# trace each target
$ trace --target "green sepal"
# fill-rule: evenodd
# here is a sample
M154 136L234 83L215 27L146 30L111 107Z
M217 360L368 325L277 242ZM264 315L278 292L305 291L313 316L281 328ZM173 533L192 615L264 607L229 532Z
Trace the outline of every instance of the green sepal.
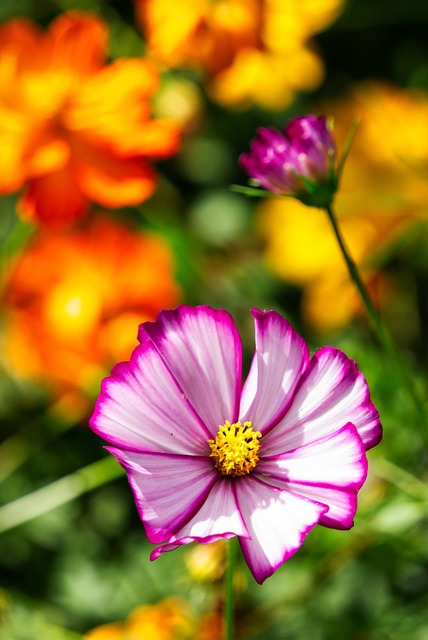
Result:
M230 190L237 193L240 193L248 197L271 198L295 197L294 194L276 194L261 188L255 188L238 185L230 185Z

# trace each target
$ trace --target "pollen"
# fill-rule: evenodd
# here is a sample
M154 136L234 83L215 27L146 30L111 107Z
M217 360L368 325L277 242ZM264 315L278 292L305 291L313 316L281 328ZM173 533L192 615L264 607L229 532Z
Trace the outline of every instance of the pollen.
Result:
M231 424L228 420L224 425L220 425L218 433L215 440L208 440L211 450L210 457L214 458L216 468L221 475L234 477L248 475L251 470L255 468L259 460L258 454L260 447L260 443L261 433L252 429L251 422L245 422L242 427L241 422Z

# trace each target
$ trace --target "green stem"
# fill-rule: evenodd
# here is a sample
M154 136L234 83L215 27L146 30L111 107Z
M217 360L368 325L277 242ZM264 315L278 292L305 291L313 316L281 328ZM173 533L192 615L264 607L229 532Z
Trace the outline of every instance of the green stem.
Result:
M43 514L76 498L83 494L120 476L125 472L113 457L109 456L88 465L44 487L0 507L0 533L7 531Z
M326 207L325 210L330 221L336 238L345 261L351 278L357 288L366 311L373 328L390 361L396 369L400 377L409 396L419 412L423 412L423 405L416 393L413 384L408 375L407 369L403 364L402 360L386 327L376 309L370 297L359 272L357 265L352 259L346 247L335 216L332 207Z
M419 501L428 502L428 487L427 483L419 479L404 469L403 469L387 459L375 457L371 462L373 471L379 478L381 478L397 487L401 492L406 494L414 499Z
M234 573L236 553L235 544L236 541L232 538L228 543L227 564L225 580L225 623L226 627L225 636L225 640L233 640L234 636Z
M46 445L64 433L75 424L72 422L59 421L53 422L48 414L40 417L31 418L31 424L25 426L5 440L0 445L0 482L6 479L31 457L40 451Z

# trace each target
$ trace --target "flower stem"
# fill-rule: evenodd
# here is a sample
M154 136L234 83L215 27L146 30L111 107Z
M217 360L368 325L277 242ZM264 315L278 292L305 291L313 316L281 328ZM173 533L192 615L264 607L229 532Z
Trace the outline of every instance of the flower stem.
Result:
M325 210L330 221L336 238L345 261L351 278L357 288L366 311L373 328L390 361L396 369L400 376L409 396L419 412L423 412L423 406L421 401L416 393L412 382L408 375L407 368L403 366L402 360L386 327L376 309L368 293L356 264L351 257L346 247L335 216L332 207L326 207Z
M108 456L90 464L37 490L0 507L0 533L7 531L30 520L46 513L57 507L67 503L84 494L120 476L125 472L113 457Z
M227 556L227 564L225 580L225 640L233 640L234 636L234 571L236 554L235 541L233 538L227 542L228 551Z

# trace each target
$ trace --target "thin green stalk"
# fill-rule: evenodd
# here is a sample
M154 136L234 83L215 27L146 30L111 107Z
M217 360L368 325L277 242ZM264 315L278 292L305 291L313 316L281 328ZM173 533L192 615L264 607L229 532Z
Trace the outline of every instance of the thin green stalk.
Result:
M366 311L373 328L390 361L396 369L400 377L409 396L419 412L423 412L423 405L415 390L413 383L409 376L407 369L403 364L402 360L386 327L376 309L370 297L362 279L357 266L351 257L346 247L335 216L332 207L326 207L325 210L330 221L336 238L345 261L351 278L357 288Z
M0 507L0 533L10 530L52 510L122 475L124 470L111 455L86 466L44 487Z
M44 415L40 417L31 418L31 423L24 426L0 444L0 482L6 479L30 458L40 451L47 444L52 442L70 428L74 426L73 422L58 421L54 422L49 419L49 416ZM37 427L41 427L40 431Z
M398 488L401 492L406 494L415 500L419 501L428 502L428 487L427 483L417 478L417 477L388 460L383 458L375 457L371 462L373 471L378 477L383 479Z
M226 627L225 634L225 640L234 640L234 573L236 554L235 539L231 538L228 542L227 564L225 580L225 623Z

